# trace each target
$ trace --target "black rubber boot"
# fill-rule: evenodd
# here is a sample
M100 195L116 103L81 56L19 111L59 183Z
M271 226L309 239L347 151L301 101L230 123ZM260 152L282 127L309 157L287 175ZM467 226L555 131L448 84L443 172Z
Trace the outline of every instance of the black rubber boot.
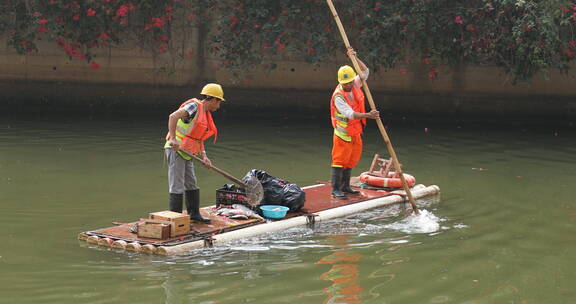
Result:
M186 195L186 204L187 210L191 220L192 220L204 223L210 223L210 219L203 218L200 213L199 209L200 201L200 196L199 189L194 189L196 190L189 190L185 191Z
M338 198L346 198L346 195L341 191L342 183L343 169L341 168L336 167L332 167L331 179L332 191L332 196Z
M341 188L342 192L348 194L359 194L360 192L361 191L353 190L350 186L350 181L352 168L347 168L347 169L343 169L342 183Z
M181 213L183 208L183 194L179 194L171 193L169 195L169 210L175 212Z

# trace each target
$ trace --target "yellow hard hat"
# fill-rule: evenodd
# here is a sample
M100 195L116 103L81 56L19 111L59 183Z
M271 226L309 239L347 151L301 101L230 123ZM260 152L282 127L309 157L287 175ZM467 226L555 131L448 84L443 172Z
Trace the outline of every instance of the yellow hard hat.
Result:
M352 82L356 76L356 74L353 68L347 65L340 67L338 71L338 82L341 84Z
M221 85L214 83L207 83L203 88L201 92L202 96L203 95L214 97L220 99L221 101L225 101L224 97L224 93L222 88Z

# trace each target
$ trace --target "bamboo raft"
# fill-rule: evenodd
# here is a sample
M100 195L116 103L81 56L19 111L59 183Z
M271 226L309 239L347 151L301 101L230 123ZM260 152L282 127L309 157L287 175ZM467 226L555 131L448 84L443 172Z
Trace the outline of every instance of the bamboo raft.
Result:
M263 221L255 219L241 220L233 220L212 214L215 206L201 208L202 216L212 219L211 224L197 223L191 224L191 233L186 235L163 240L139 238L129 229L136 223L125 223L115 226L92 231L83 232L78 235L79 240L99 247L110 248L121 251L130 251L169 256L170 255L185 254L191 250L263 234L300 226L311 226L315 223L346 216L371 209L403 204L407 201L403 190L389 192L381 190L359 188L361 193L357 195L352 195L345 199L336 199L331 197L331 187L329 183L320 183L302 188L306 193L306 201L302 209L298 212L289 212L284 219ZM438 186L415 185L411 190L413 197L417 199L439 194L440 190Z

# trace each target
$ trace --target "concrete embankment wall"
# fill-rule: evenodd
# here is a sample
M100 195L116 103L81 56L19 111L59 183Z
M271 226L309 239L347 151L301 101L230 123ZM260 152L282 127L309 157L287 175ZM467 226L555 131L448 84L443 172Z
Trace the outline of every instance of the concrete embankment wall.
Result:
M183 49L192 51L184 57L171 53L154 54L144 51L136 45L98 49L94 61L99 64L99 69L93 69L85 61L67 58L54 42L40 41L38 53L20 55L7 45L6 37L0 37L0 106L21 107L28 105L56 105L86 108L120 108L134 105L171 108L188 97L197 96L201 86L207 82L217 82L223 84L229 107L242 106L265 108L282 108L295 106L299 109L320 110L326 109L332 91L336 83L336 71L340 65L349 64L349 60L343 57L336 63L327 63L317 66L295 61L278 60L276 69L268 71L265 66L254 68L248 76L238 79L222 67L222 62L211 54L206 53L203 40L194 29L179 37L178 42ZM401 114L406 113L457 115L521 115L576 116L576 85L574 76L562 75L557 71L548 71L534 78L530 84L512 84L510 79L497 67L464 66L446 73L442 68L438 79L432 80L427 77L427 65L400 66L393 70L371 73L369 84L378 107L383 110Z

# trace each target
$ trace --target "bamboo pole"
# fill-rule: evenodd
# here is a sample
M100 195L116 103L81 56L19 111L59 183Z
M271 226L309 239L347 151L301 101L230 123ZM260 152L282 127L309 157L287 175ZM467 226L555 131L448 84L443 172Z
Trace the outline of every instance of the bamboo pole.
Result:
M98 241L98 245L100 246L107 247L111 247L111 245L113 241L109 238L105 237L106 238L100 238Z
M212 166L209 168L217 172L223 176L227 178L243 188L247 189L247 185L241 180L235 177L229 173L221 169L214 166ZM199 157L192 153L186 153L189 155L200 162L204 161Z
M89 236L86 240L87 243L91 244L95 244L97 245L99 241L99 237L97 236Z
M403 187L408 197L413 210L415 214L419 214L418 208L404 176L396 154L382 122L380 118L376 118L376 122L386 145L388 151L391 156L394 167L399 175L403 185ZM336 22L345 45L347 49L351 49L351 47L344 28L342 24L335 8L331 0L326 0ZM363 85L363 87L372 110L377 110L367 83L364 79L361 78ZM356 71L361 71L358 61L355 54L351 54L350 57Z
M125 249L129 251L133 251L137 252L141 251L141 247L143 247L137 242L131 242L126 245Z
M145 244L147 245L143 245L141 249L143 253L152 254L154 254L156 251L156 246L149 244Z
M121 249L125 250L127 245L127 242L123 240L116 240L118 241L114 241L111 246L112 248Z

